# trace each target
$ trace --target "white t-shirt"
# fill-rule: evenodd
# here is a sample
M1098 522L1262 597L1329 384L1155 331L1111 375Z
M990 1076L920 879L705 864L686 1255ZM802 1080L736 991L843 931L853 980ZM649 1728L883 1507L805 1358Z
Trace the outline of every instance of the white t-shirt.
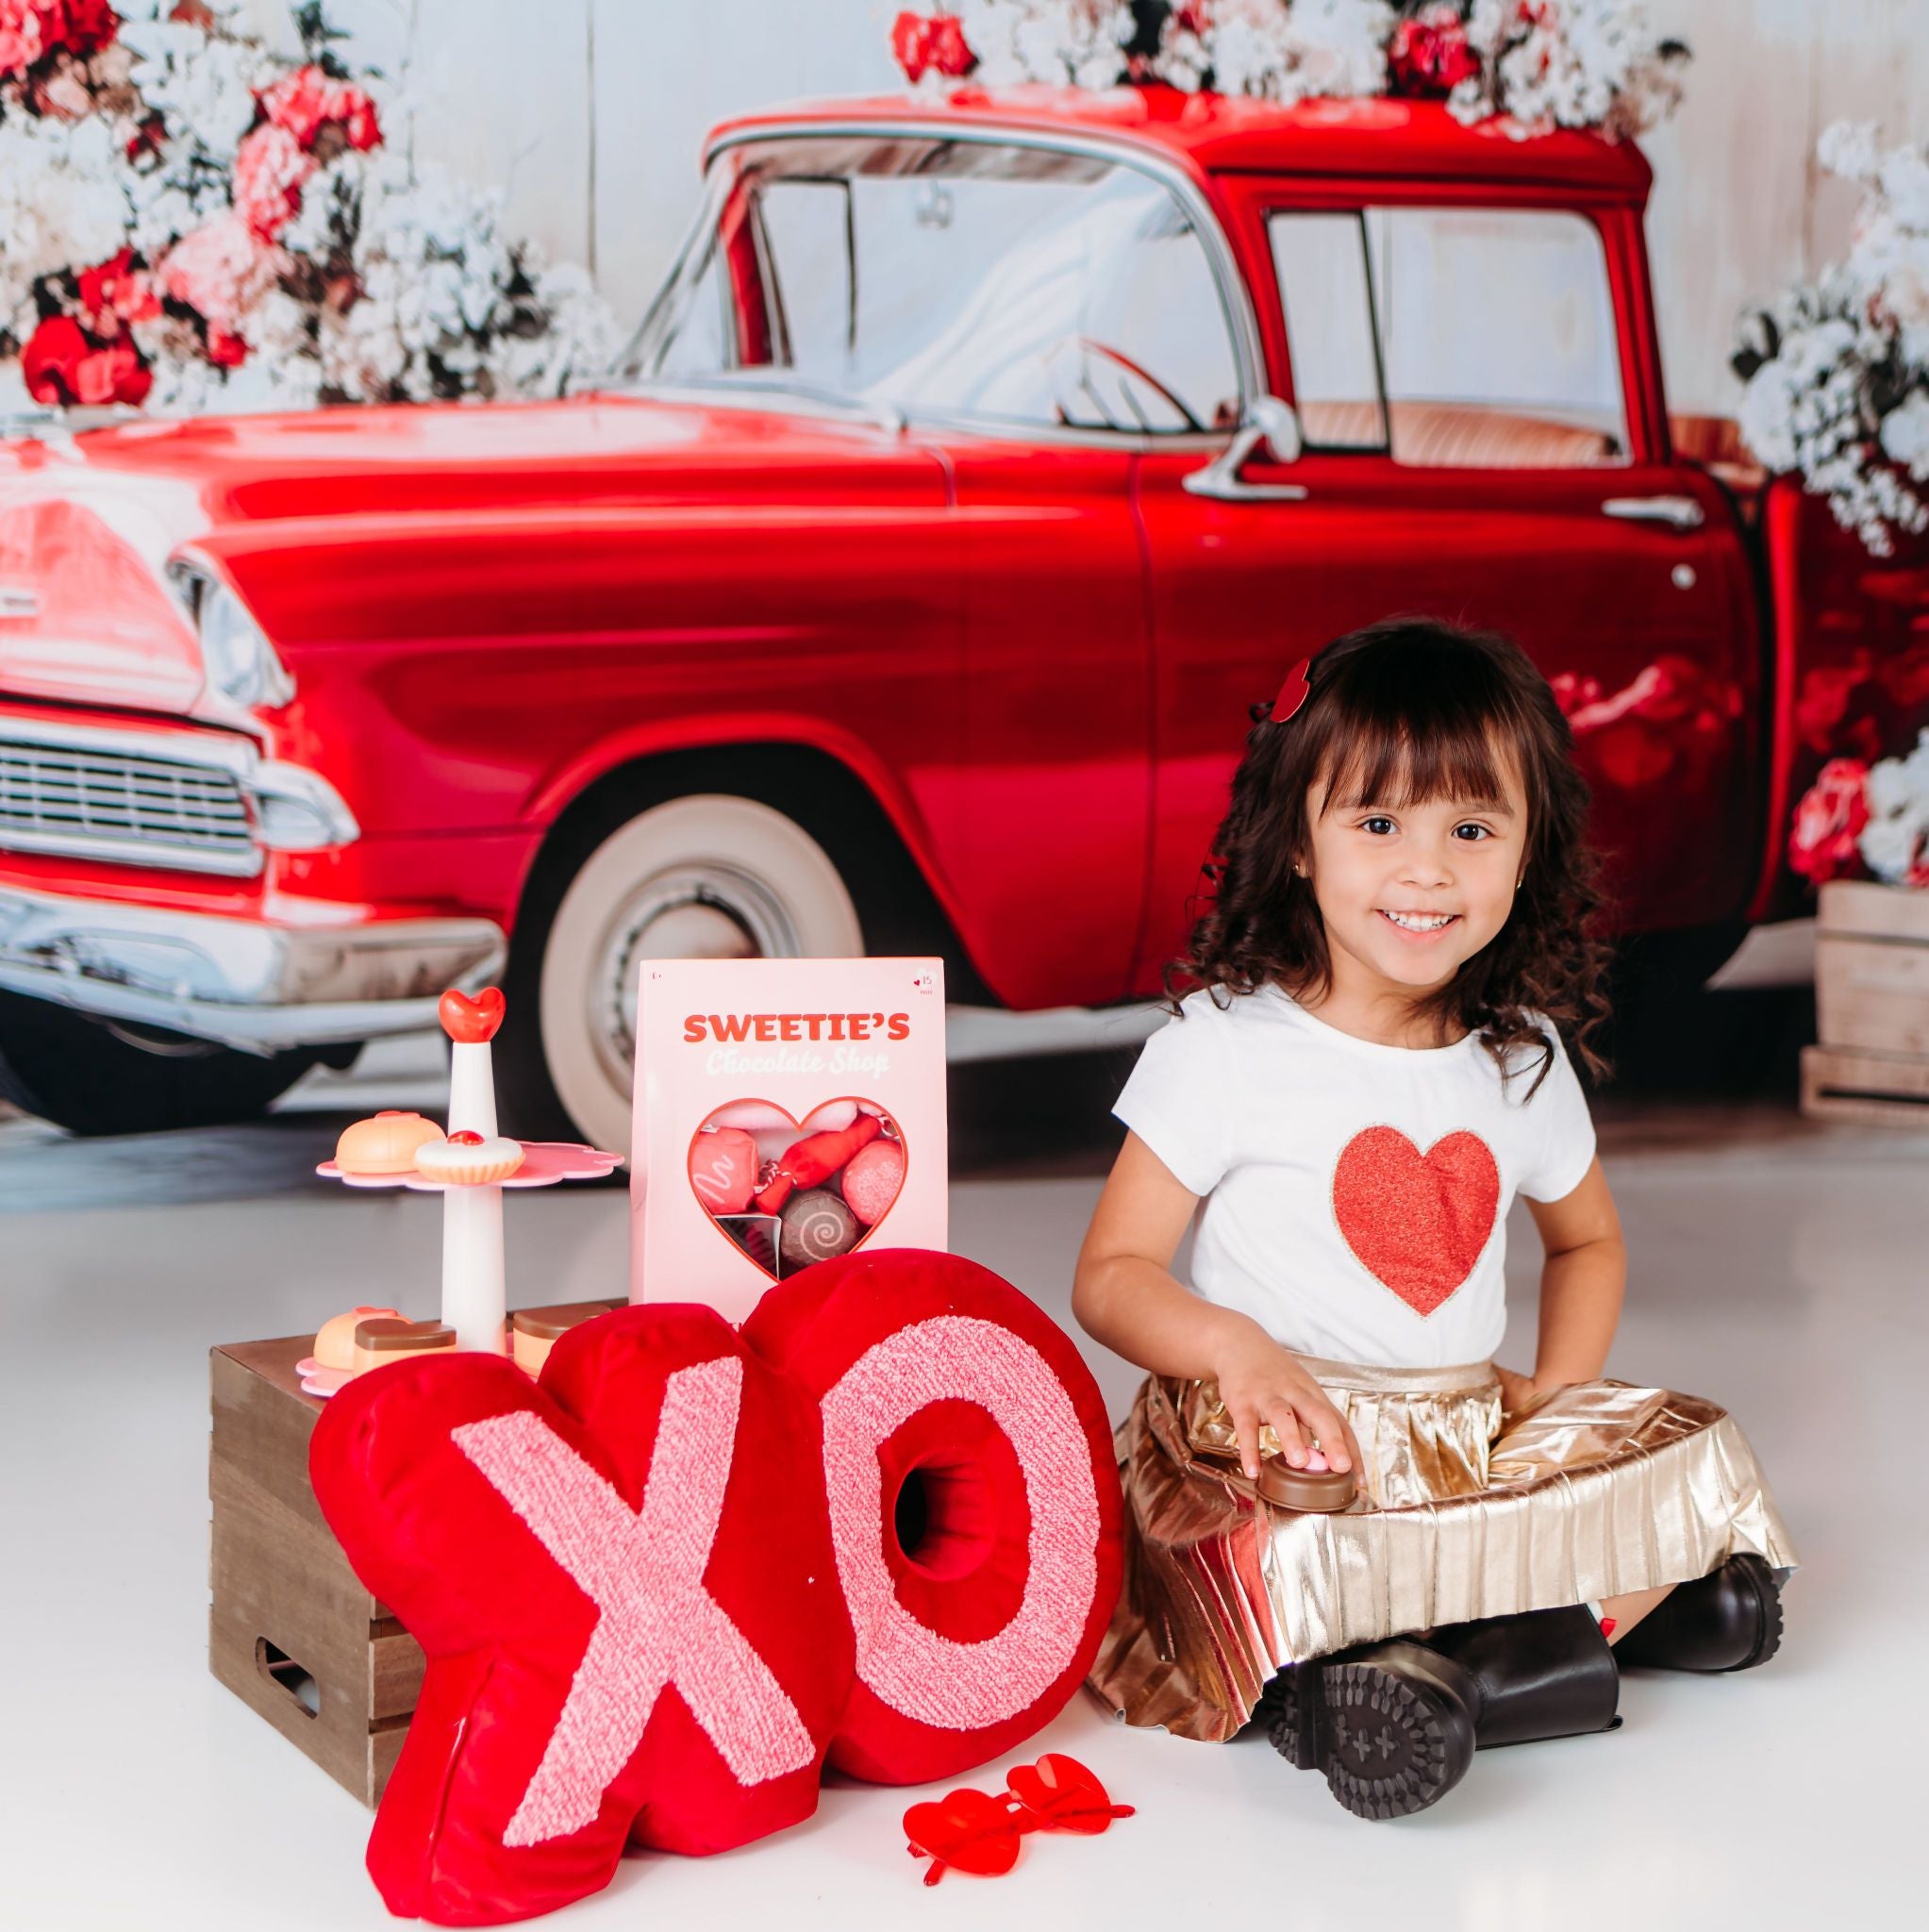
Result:
M1538 1047L1515 1048L1507 1091L1493 1056L1472 1033L1447 1048L1416 1051L1370 1041L1331 1027L1272 985L1247 995L1199 989L1147 1043L1113 1110L1190 1191L1205 1197L1192 1252L1192 1288L1206 1300L1245 1312L1290 1349L1340 1361L1414 1368L1486 1361L1500 1346L1505 1324L1504 1273L1506 1214L1517 1191L1538 1201L1559 1200L1581 1183L1593 1158L1596 1139L1585 1098L1554 1026L1541 1020L1555 1057L1531 1101L1525 1098L1542 1059Z

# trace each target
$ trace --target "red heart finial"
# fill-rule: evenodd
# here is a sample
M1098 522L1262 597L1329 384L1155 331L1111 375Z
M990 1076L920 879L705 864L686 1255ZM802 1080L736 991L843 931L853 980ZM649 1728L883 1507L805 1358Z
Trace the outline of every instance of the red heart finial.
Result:
M904 1828L913 1855L928 1855L934 1861L923 1876L925 1885L935 1885L948 1867L982 1875L1001 1875L1011 1871L1020 1852L1019 1829L1006 1802L973 1790L962 1789L948 1793L941 1801L915 1804L904 1815Z
M491 987L473 997L454 989L443 991L439 1004L439 1017L443 1030L455 1041L461 1043L482 1043L491 1040L501 1025L506 1010L505 996L499 989Z

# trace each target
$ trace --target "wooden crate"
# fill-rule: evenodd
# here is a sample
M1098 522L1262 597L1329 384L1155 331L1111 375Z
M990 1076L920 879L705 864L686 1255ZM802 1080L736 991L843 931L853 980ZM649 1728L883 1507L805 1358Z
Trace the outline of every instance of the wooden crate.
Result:
M220 1346L211 1352L210 1499L212 1504L209 1661L212 1673L345 1788L372 1807L377 1802L399 1754L425 1669L423 1653L399 1622L359 1584L314 1501L308 1475L308 1440L324 1402L301 1393L293 1364L312 1351L313 1336Z
M1929 1057L1929 891L1858 881L1832 881L1822 887L1819 902L1816 976L1818 1032L1821 1045L1894 1056Z
M398 1757L421 1690L426 1660L398 1619L359 1583L315 1501L308 1478L308 1442L324 1401L302 1393L294 1364L313 1352L313 1335L219 1346L211 1351L209 1489L211 1504L209 1661L212 1673L366 1806L375 1806ZM620 1308L621 1299L577 1305L570 1312Z
M1802 1057L1802 1112L1813 1118L1929 1128L1929 1056L1887 1055L1818 1045L1804 1048Z

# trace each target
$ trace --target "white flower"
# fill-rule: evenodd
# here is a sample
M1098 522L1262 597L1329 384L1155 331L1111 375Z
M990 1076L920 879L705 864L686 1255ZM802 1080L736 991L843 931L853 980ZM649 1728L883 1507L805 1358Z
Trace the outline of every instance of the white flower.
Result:
M1929 811L1918 813L1905 812L1890 817L1871 817L1858 836L1857 846L1864 860L1878 878L1894 884L1903 881L1914 866L1929 831Z
M1820 137L1815 154L1822 169L1850 180L1866 180L1873 177L1877 163L1877 125L1871 122L1855 123L1843 120L1832 124Z
M1915 389L1902 405L1884 417L1879 439L1884 452L1892 460L1906 469L1914 481L1929 480L1929 390Z

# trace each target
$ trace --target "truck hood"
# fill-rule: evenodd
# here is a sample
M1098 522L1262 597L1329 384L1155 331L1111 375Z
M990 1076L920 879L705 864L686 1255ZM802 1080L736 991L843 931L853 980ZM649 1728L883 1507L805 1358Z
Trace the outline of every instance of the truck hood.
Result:
M138 422L67 437L0 444L0 694L180 713L208 708L198 642L164 572L181 547L205 543L218 557L236 540L250 552L274 543L274 525L301 525L311 537L319 521L423 522L545 520L573 508L720 504L926 505L945 498L944 469L930 452L864 417L794 413L778 407L606 392L546 403L375 408L244 417Z

